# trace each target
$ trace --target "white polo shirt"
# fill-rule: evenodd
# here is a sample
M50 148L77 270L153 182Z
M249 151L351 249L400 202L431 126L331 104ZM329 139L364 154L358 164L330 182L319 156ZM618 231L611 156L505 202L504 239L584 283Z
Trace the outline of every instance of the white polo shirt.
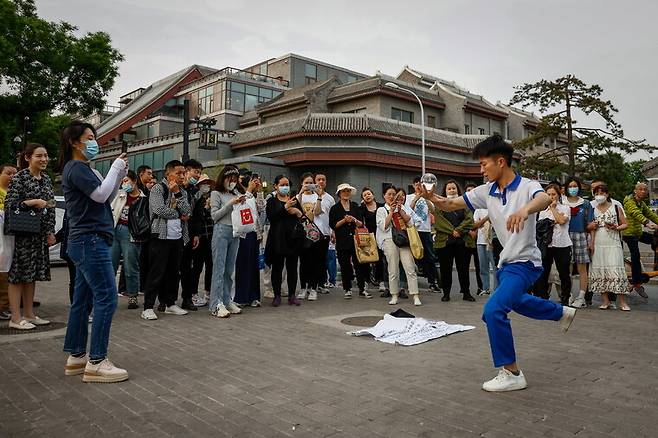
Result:
M529 215L521 232L517 233L511 233L507 231L507 220L509 216L517 212L538 194L545 191L537 181L530 180L517 174L511 183L501 192L496 182L490 182L479 186L463 195L466 204L473 212L477 209L487 209L490 221L503 248L500 255L499 268L506 264L532 262L537 268L542 266L541 254L536 241L536 228L537 214Z
M548 247L563 248L572 246L572 241L569 235L570 208L566 205L559 203L556 206L557 211L566 217L566 222L561 225L556 223L554 215L550 208L540 212L538 216L538 220L546 219L547 218L555 222L554 228L553 229L552 240Z
M477 245L487 245L487 237L485 234L486 228L486 224L477 229ZM487 217L488 213L487 209L476 209L473 215L474 222L478 222L478 221Z

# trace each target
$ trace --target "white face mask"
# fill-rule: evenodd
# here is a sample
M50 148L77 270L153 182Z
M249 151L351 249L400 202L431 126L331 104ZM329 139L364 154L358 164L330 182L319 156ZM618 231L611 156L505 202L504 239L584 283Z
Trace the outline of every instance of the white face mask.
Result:
M206 194L210 192L210 188L209 186L204 184L199 189L199 193L203 195L204 194Z
M598 203L604 203L607 199L608 198L604 195L597 195L596 194L595 199Z
M225 183L225 188L229 191L233 191L235 188L237 184L236 182L232 182L228 183Z

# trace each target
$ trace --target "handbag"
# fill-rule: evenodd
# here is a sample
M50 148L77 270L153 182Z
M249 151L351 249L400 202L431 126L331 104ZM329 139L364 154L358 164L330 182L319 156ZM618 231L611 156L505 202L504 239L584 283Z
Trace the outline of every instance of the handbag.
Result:
M128 226L132 239L138 242L144 241L149 239L151 232L151 226L149 208L149 202L147 197L140 197L135 203L130 206L128 216Z
M367 228L357 228L354 237L355 248L357 259L360 264L371 263L379 262L379 254L374 233L369 232Z
M392 224L391 229L392 239L395 245L401 248L403 247L407 247L410 245L409 238L407 231L407 226L399 213L394 213L392 219Z
M255 201L253 198L249 198L242 204L237 204L233 206L233 210L231 216L234 237L243 236L248 233L256 231L256 223L257 209Z
M423 245L418 232L415 226L408 226L406 230L407 230L407 234L409 241L411 251L414 259L419 260L423 258L424 254L424 250Z
M42 212L31 209L22 209L18 208L12 209L5 209L5 215L4 233L7 235L22 235L39 234L41 231L41 224Z
M312 244L317 242L321 239L323 235L319 229L310 218L302 208L303 215L305 216L301 219L301 223L304 229L305 237L304 247L307 248L311 246ZM301 206L301 196L298 196L298 202Z

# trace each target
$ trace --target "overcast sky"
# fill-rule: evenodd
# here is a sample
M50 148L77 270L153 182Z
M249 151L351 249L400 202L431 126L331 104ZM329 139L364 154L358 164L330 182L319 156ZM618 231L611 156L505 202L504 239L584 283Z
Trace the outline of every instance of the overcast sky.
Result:
M371 75L378 70L396 76L405 65L451 80L493 102L510 100L515 85L542 79L552 79L571 73L588 83L597 83L603 87L605 94L619 109L618 120L631 138L646 138L651 144L658 144L658 87L656 82L658 62L658 2L651 0L621 2L610 0L553 0L531 1L517 0L351 1L335 0L331 2L291 1L110 0L101 2L85 0L36 0L40 17L55 21L63 20L75 25L83 32L101 30L109 32L116 48L125 55L115 87L108 99L108 104L116 104L119 95L149 84L191 64L200 64L218 68L229 66L242 68L291 52Z

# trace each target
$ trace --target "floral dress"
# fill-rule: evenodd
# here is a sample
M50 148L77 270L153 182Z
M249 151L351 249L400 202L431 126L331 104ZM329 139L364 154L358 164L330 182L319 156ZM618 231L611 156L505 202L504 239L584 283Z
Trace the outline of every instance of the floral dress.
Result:
M37 281L51 281L50 270L49 251L47 241L48 234L55 234L55 207L46 207L41 222L41 230L39 234L15 236L15 248L11 267L8 274L8 280L10 284L29 283ZM40 179L36 178L30 174L29 169L23 169L13 176L5 201L5 210L20 208L24 208L21 204L24 200L35 199L42 199L46 201L54 201L53 187L49 176L43 172Z
M589 287L591 292L599 293L629 294L628 284L624 263L621 232L605 228L606 224L615 225L619 224L615 205L610 205L604 213L598 207L593 209L594 219L598 226L595 233L594 250L589 271Z

